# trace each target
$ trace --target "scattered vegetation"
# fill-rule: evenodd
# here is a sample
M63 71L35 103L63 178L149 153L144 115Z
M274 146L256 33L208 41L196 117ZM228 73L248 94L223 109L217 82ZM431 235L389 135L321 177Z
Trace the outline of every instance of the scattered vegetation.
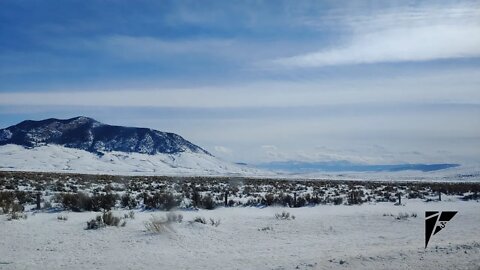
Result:
M167 219L168 222L181 223L183 220L183 215L172 212L168 212L166 215Z
M68 220L68 216L66 215L61 214L57 216L57 220L63 221L67 221Z
M275 218L279 220L292 220L290 219L294 220L295 218L295 216L290 214L290 213L286 211L282 211L281 213L277 213L275 214Z
M415 218L417 217L417 213L413 212L409 214L410 213L404 212L400 212L395 216L394 214L390 213L384 213L383 216L388 216L393 217L397 220L406 220L411 217L411 218Z
M402 194L402 199L420 199L426 201L435 201L440 199L439 194L458 197L463 200L480 200L480 183L476 182L433 183L421 182L380 182L309 180L293 181L289 180L217 177L184 177L146 176L124 176L65 174L25 172L0 172L0 213L8 214L16 204L23 206L36 203L36 194L40 192L44 196L48 193L55 196L44 204L44 208L58 207L72 211L109 211L117 206L124 209L171 210L177 208L190 208L213 209L220 206L246 206L261 207L268 206L301 207L323 204L338 205L353 205L371 202L385 202L398 203L398 194Z
M23 219L27 219L27 215L25 213L21 212L12 211L8 216L7 219L8 221L15 220Z
M216 227L218 227L220 225L221 221L222 220L218 219L210 218L209 221L210 221L210 225Z
M203 224L207 224L207 222L205 218L198 216L199 217L195 217L193 220L193 222L195 222Z
M170 231L172 231L170 224L171 222L167 219L169 218L161 218L153 216L152 216L149 221L145 222L144 225L146 230L153 233L159 233L157 234L164 233Z
M269 226L264 227L260 228L259 227L258 231L273 231L273 227Z
M87 230L96 229L97 229L108 226L114 226L118 227L119 226L122 219L120 217L114 216L112 212L108 211L109 212L105 212L101 215L97 215L96 219L92 219L89 221L87 221ZM125 219L121 225L123 226L127 225Z
M208 224L212 226L217 227L220 225L221 221L220 219L211 218L210 217L208 221L203 217L198 216L194 218L190 223L195 223Z

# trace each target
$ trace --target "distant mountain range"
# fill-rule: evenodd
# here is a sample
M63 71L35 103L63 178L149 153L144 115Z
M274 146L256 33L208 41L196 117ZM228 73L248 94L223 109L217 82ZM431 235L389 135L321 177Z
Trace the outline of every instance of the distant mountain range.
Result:
M283 172L296 173L328 172L395 172L412 170L413 171L417 171L428 172L452 168L460 166L459 164L441 163L443 164L389 164L381 165L357 164L346 161L316 162L286 161L281 161L277 162L273 162L261 164L259 166L260 168Z

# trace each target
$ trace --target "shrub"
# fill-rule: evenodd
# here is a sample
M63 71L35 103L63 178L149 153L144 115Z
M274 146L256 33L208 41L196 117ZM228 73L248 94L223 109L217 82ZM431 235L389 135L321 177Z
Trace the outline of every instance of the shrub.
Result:
M295 208L296 207L302 207L306 205L307 203L306 199L302 197L299 197L296 202Z
M360 190L353 190L349 192L348 197L348 203L349 205L362 204L362 202L363 202L361 198L362 194L362 191Z
M164 233L170 231L171 231L170 224L169 226L170 222L165 218L160 218L152 216L150 220L144 223L144 225L147 231L154 233Z
M8 217L7 219L8 221L22 219L27 219L27 215L24 213L20 212L12 211Z
M64 209L67 209L75 212L88 211L109 211L115 206L116 202L116 195L108 193L106 194L97 194L90 197L89 195L82 193L64 193L59 195L59 198L56 198L57 202L59 199Z
M60 197L61 203L64 209L70 210L76 212L87 211L91 211L93 207L92 206L92 200L87 194L81 193L77 193L73 194L69 193L64 193L59 195Z
M114 216L112 212L108 211L110 212L104 212L102 216L103 223L108 226L119 226L121 218L119 217Z
M264 200L264 204L268 206L270 206L274 204L275 202L275 198L274 194L270 193L268 194L266 194Z
M272 231L273 229L273 227L267 226L268 227L263 227L258 229L258 231Z
M19 204L24 205L22 204L30 203L34 202L34 198L31 194L24 191L17 191L15 192L15 196L17 199Z
M7 220L12 221L10 220L27 219L27 215L23 213L24 209L25 208L21 205L17 203L13 203L10 208L10 214L7 218Z
M175 207L180 205L181 200L180 199L175 197L171 192L163 193L158 192L158 193L153 194L153 196L151 196L145 195L145 199L144 204L147 209L155 209L166 210L166 211L170 210Z
M15 201L15 194L12 192L0 192L0 207L3 213L7 214L8 213L9 213Z
M94 219L89 220L91 221L87 221L87 225L86 229L89 230L94 229L98 229L107 226L114 226L118 227L120 224L121 218L119 217L114 216L112 212L108 211L110 212L105 212L101 215L99 215ZM125 227L126 222L124 220L124 224L121 225Z
M170 212L166 214L167 220L168 222L172 222L181 223L183 220L183 215L174 213L175 212Z
M200 224L205 224L207 223L205 219L206 218L201 217L197 216L199 217L195 217L193 221L193 222L202 223Z
M68 220L68 216L64 215L61 215L61 214L57 216L57 220L63 221L67 221Z
M209 210L213 210L215 207L216 206L214 201L212 197L209 195L205 195L207 196L202 197L201 202L201 206L206 209Z
M52 205L50 201L45 201L43 207L43 209L51 209L52 207Z
M398 220L405 220L409 218L410 216L409 214L405 212L406 213L399 213L395 218Z
M333 201L334 205L339 205L343 204L343 198L341 197L337 197L333 198Z
M284 206L294 206L294 201L293 197L289 195L290 194L284 195L283 194L279 196L281 196L281 204Z
M217 227L220 225L221 221L220 219L209 218L209 219L208 223L207 220L203 217L197 216L191 221L189 222L191 223L195 223L208 224L212 226Z
M216 220L212 218L208 219L210 220L210 225L216 227L218 227L220 224L220 219L216 219Z
M108 211L115 207L116 201L116 197L114 194L108 193L106 194L98 194L94 195L91 199L91 206L92 204L91 210L96 211L102 211L100 210ZM88 210L90 209L85 209Z
M124 208L133 209L137 207L137 200L128 193L125 193L121 198L120 203L121 201L121 206Z
M87 225L86 230L91 230L98 229L104 227L105 227L105 225L102 221L101 216L97 216L96 219L92 219L89 221L87 221Z
M135 212L133 211L129 211L128 214L124 214L124 219L130 218L128 219L134 219L135 217Z
M292 217L289 212L284 211L281 213L277 213L275 214L275 218L279 220L286 220L295 219L295 218L292 214Z

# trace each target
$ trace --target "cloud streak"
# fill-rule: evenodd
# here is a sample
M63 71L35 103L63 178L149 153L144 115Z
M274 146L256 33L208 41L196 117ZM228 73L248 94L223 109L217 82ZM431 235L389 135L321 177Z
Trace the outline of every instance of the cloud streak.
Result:
M269 62L269 65L287 68L302 68L365 64L401 62L413 62L460 58L480 57L480 23L478 19L480 12L473 8L465 9L460 8L440 9L433 8L416 13L409 12L390 14L392 18L387 18L383 15L375 16L370 19L363 18L359 19L346 18L344 23L350 26L352 35L345 41L334 46L314 51L276 59Z
M75 90L52 92L10 92L0 93L0 105L36 105L59 106L90 106L133 107L199 108L239 108L262 107L291 107L333 105L364 104L397 104L401 103L424 104L447 103L458 104L480 104L480 93L477 88L480 81L480 73L475 70L463 70L455 72L444 71L397 78L384 78L375 80L367 79L353 79L340 81L280 82L260 82L249 84L225 86L189 88L171 88L157 89L153 88L88 91Z

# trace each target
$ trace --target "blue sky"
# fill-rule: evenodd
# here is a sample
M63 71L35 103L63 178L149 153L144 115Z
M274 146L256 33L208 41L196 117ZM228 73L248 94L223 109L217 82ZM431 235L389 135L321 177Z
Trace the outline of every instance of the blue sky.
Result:
M477 164L480 160L480 53L480 1L134 1L0 1L0 127L5 127L26 119L61 118L85 115L106 123L149 127L177 133L224 159L254 163L273 161L296 160L317 162L341 160L371 164L416 163L450 163Z

